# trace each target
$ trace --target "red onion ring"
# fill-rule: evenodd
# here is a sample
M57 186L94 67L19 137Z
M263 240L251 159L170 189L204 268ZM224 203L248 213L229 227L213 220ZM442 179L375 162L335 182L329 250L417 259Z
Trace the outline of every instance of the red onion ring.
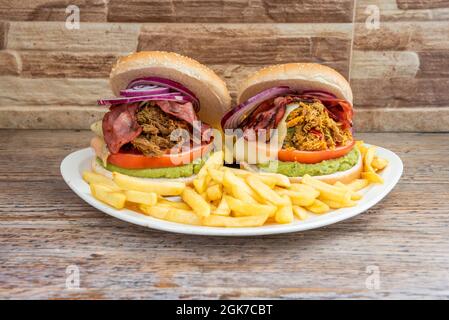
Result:
M263 102L270 99L278 96L287 94L292 93L289 87L285 86L280 86L267 89L250 98L246 101L235 107L226 113L223 117L221 121L221 125L223 129L233 129L238 127L247 115L248 115L259 105Z
M189 97L175 93L169 93L167 94L156 95L144 96L129 97L115 98L110 98L98 100L98 104L101 105L117 104L130 103L144 101L153 101L157 100L174 101L182 103L192 102Z
M156 77L147 77L143 78L136 79L130 82L127 88L127 90L137 85L155 85L164 87L180 92L184 96L190 97L190 102L192 102L195 112L199 112L200 108L199 100L198 99L193 92L188 89L181 84L172 80Z
M134 87L120 91L120 95L125 97L138 96L142 96L155 95L169 93L171 89L154 85L136 85ZM178 94L180 94L179 91Z

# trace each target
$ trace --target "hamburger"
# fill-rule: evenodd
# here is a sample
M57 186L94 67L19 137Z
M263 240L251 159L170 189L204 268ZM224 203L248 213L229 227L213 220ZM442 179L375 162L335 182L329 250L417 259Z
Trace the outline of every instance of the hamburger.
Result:
M96 156L92 162L92 170L110 178L113 171L144 179L167 179L190 183L203 164L203 160L212 149L213 145L212 127L219 127L222 115L230 108L231 99L225 83L210 69L194 60L175 53L167 52L151 51L134 53L118 60L110 74L110 85L116 97L98 100L98 104L110 107L102 120L92 124L91 129L97 134L91 141L91 146L95 151Z
M352 104L353 98L351 87L344 77L332 68L314 63L291 63L271 66L260 70L246 79L240 87L237 100L239 104L225 114L221 122L223 130L239 129L244 133L239 139L245 149L234 150L241 167L248 170L280 173L288 176L291 182L297 182L307 174L329 183L341 182L346 183L359 177L362 169L362 158L355 145L352 126L353 110ZM249 156L254 153L246 150L256 150L256 161L248 161Z

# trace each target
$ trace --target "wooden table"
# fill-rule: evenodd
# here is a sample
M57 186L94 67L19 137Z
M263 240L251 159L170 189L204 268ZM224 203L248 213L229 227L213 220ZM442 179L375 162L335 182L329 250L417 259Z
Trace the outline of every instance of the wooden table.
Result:
M389 133L359 134L357 138L392 149L403 159L405 168L401 181L388 197L369 211L350 220L312 231L283 235L246 238L203 237L164 233L129 224L105 215L86 204L67 187L59 174L59 163L70 152L87 146L91 133L75 131L35 131L5 130L0 132L0 298L179 298L183 299L196 298L449 298L449 134ZM66 288L67 269L71 276L71 264L79 269L80 288Z

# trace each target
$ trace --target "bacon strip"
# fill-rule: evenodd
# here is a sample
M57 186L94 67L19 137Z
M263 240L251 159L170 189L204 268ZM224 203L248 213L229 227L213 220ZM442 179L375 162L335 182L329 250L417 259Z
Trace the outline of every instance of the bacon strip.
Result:
M115 105L111 106L109 112L105 114L102 124L104 138L108 148L111 153L118 153L122 146L132 141L140 135L142 131L142 127L138 123L136 117L140 102L139 103ZM198 121L198 118L191 103L180 104L173 101L166 101L162 100L154 102L160 107L160 109L164 112L187 122L193 126L194 121ZM203 142L209 142L211 139L211 133L210 126L202 122L201 127L201 136Z
M251 129L255 132L261 129L269 130L277 127L280 121L284 116L287 105L293 102L320 100L328 111L330 116L336 121L342 123L344 128L351 128L353 112L352 106L344 100L330 97L318 97L311 94L305 95L293 95L276 98L265 102L258 106L246 120L242 124L242 129L245 131ZM255 138L248 135L248 139Z

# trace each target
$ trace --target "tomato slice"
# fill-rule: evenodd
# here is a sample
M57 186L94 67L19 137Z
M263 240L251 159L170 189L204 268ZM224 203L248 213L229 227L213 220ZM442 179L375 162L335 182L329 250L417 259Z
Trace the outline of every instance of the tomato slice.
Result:
M282 161L297 162L311 164L318 163L324 160L335 159L343 156L350 152L353 148L355 144L355 141L352 141L351 143L345 146L338 147L334 149L330 150L316 151L308 151L290 150L282 149L278 151L278 159Z
M159 168L168 167L173 167L188 164L194 160L208 153L213 145L213 142L208 144L204 144L200 146L181 153L173 154L168 153L161 156L153 157L140 154L119 152L115 154L110 154L107 160L108 163L124 168L131 169Z

